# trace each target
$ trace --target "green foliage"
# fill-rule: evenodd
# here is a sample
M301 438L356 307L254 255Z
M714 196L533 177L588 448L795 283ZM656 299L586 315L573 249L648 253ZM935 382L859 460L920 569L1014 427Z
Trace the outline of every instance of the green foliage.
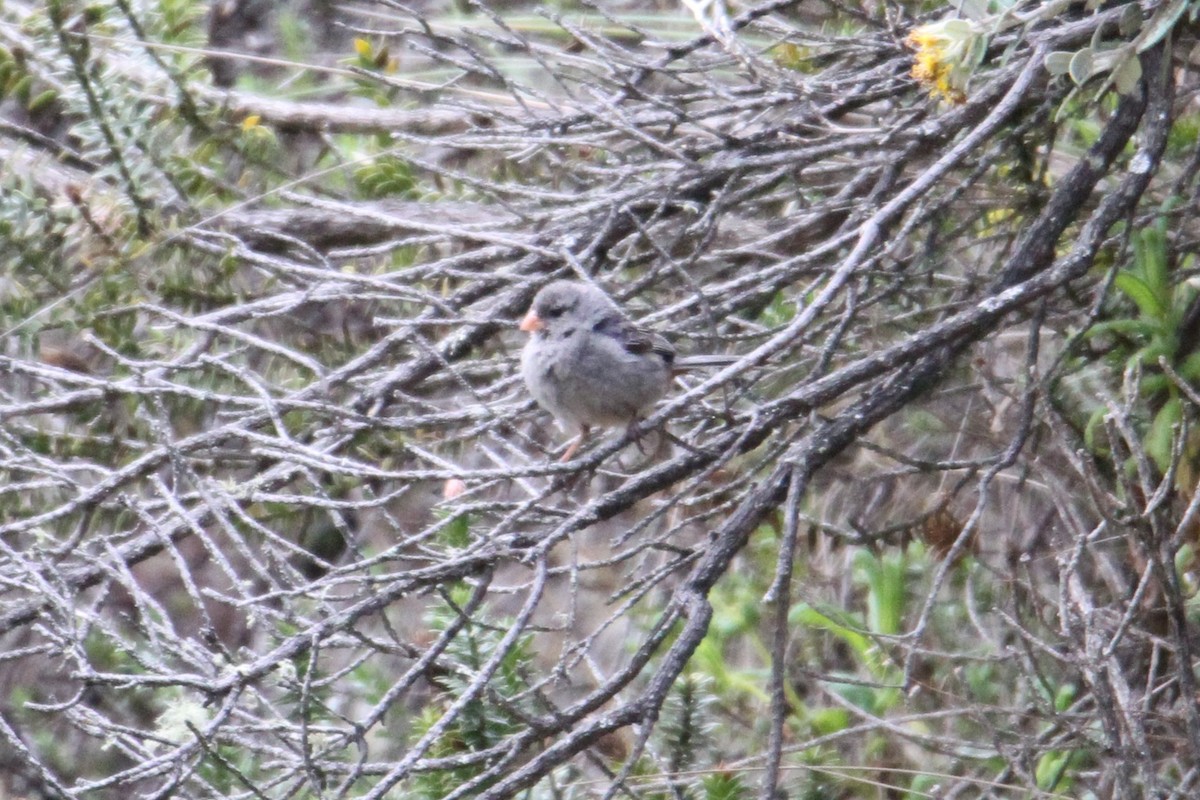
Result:
M192 0L158 0L158 2L148 5L139 20L143 28L151 34L160 37L165 41L185 45L200 45L204 43L204 32L203 27L206 11L203 5Z
M1087 767L1091 760L1085 752L1080 750L1052 750L1042 755L1037 762L1034 775L1038 788L1044 791L1069 794L1075 783L1072 774Z
M1159 469L1165 473L1171 460L1176 426L1184 419L1185 405L1179 388L1160 366L1163 361L1189 383L1200 380L1200 353L1185 350L1180 335L1184 318L1197 296L1198 289L1190 282L1176 278L1190 264L1186 263L1173 267L1169 262L1167 224L1164 218L1133 233L1133 259L1130 267L1117 273L1113 282L1115 289L1132 307L1133 313L1097 323L1086 332L1086 338L1093 341L1110 340L1107 357L1110 363L1127 373L1140 375L1139 394L1152 415L1143 430L1143 445ZM1107 409L1099 408L1093 414L1086 429L1088 443L1095 450L1101 449L1099 436Z
M434 756L449 756L483 750L500 743L521 728L520 719L504 710L504 703L496 704L496 697L520 709L527 706L526 692L529 687L526 677L533 659L532 636L522 636L504 655L484 695L469 701L433 743L430 752ZM440 694L437 700L426 708L414 724L410 738L412 742L418 741L441 723L443 717L468 688L498 648L507 626L502 620L494 623L473 620L467 622L448 645L439 678ZM456 787L478 775L484 765L475 764L443 770L418 773L409 783L411 795L424 800L437 800ZM456 622L469 593L465 585L450 593L448 602L429 611L428 626L432 635L439 635Z
M702 779L703 796L704 800L747 800L755 794L744 785L741 775L735 772L719 770L706 775Z
M772 54L777 64L785 68L803 73L811 73L816 71L817 67L813 60L812 48L792 43L784 43L773 47Z
M751 648L757 655L766 652L758 631L762 612L760 599L765 588L760 578L749 572L734 576L709 598L713 606L713 620L708 632L691 658L694 669L712 683L712 691L729 702L763 702L766 698L763 688L763 671L760 665L747 666L744 662L730 657L733 652Z
M284 7L278 10L276 27L279 35L280 48L285 58L294 61L303 61L311 47L312 33L311 27L306 19L293 9Z
M779 291L773 295L770 302L763 310L759 318L762 324L772 327L784 325L792 321L797 313L797 303L788 297L785 292Z
M866 550L860 550L854 559L855 577L867 588L867 626L874 634L895 635L900 634L905 604L907 559L903 550L885 552L878 555Z
M705 763L710 755L711 735L714 723L713 706L717 698L713 691L714 683L708 676L698 671L689 671L682 674L673 687L661 712L658 726L655 730L656 750L666 755L666 768L672 773L688 771L698 764Z
M222 794L228 795L264 780L260 761L252 751L244 747L232 745L205 748L205 755L198 768L200 775Z
M380 106L390 106L400 95L400 88L382 81L373 79L372 74L384 77L397 72L399 61L391 55L389 46L378 46L368 39L359 37L353 41L354 55L344 62L365 74L356 83L356 93L372 100Z
M1176 157L1182 158L1189 154L1195 149L1200 138L1200 113L1193 112L1181 114L1176 120L1169 133L1168 146L1170 152Z
M385 154L379 156L355 170L355 179L358 187L363 196L369 198L396 197L416 197L416 183L409 162L395 155Z
M446 523L442 529L440 537L447 547L455 549L461 549L467 547L470 543L470 514L459 514L457 515L448 515Z
M0 240L6 244L0 251L0 271L13 282L0 297L2 316L12 319L25 319L42 298L65 293L72 277L64 262L65 249L71 229L71 216L65 211L52 205L48 198L41 196L32 184L20 176L9 176L0 187Z

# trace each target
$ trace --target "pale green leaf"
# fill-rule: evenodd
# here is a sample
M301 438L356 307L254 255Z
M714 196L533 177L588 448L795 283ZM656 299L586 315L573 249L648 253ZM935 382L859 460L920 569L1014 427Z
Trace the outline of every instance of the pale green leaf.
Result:
M1132 56L1120 64L1114 74L1115 85L1118 92L1123 95L1129 95L1135 91L1142 76L1142 69L1140 61L1136 56Z
M1081 85L1087 81L1094 73L1094 51L1089 46L1076 52L1071 58L1068 71L1072 79L1076 84Z
M1068 73L1071 61L1075 53L1064 51L1055 51L1046 55L1044 59L1044 66L1050 74L1057 77Z

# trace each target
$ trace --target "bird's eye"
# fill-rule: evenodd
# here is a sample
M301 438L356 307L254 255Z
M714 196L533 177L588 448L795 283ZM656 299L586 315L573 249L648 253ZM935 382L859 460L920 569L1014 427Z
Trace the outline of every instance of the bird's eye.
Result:
M561 306L553 306L546 309L544 313L544 317L553 319L562 316L566 309Z

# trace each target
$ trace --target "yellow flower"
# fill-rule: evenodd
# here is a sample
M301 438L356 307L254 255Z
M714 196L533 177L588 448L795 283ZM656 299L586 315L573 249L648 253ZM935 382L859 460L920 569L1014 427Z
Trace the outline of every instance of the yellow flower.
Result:
M986 46L986 38L970 22L960 19L948 19L915 28L906 39L906 44L916 51L911 74L913 78L928 88L932 96L940 97L953 104L965 103L967 83L974 69L982 59Z

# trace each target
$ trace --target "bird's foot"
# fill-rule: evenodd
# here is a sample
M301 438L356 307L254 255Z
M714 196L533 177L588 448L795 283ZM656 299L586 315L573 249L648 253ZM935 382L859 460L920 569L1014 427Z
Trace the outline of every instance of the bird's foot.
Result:
M579 434L572 442L559 460L564 463L569 461L574 457L586 440L590 429L583 425Z
M636 418L631 420L626 429L626 437L632 441L642 455L647 455L647 451L643 444L645 437L639 429L639 420Z

